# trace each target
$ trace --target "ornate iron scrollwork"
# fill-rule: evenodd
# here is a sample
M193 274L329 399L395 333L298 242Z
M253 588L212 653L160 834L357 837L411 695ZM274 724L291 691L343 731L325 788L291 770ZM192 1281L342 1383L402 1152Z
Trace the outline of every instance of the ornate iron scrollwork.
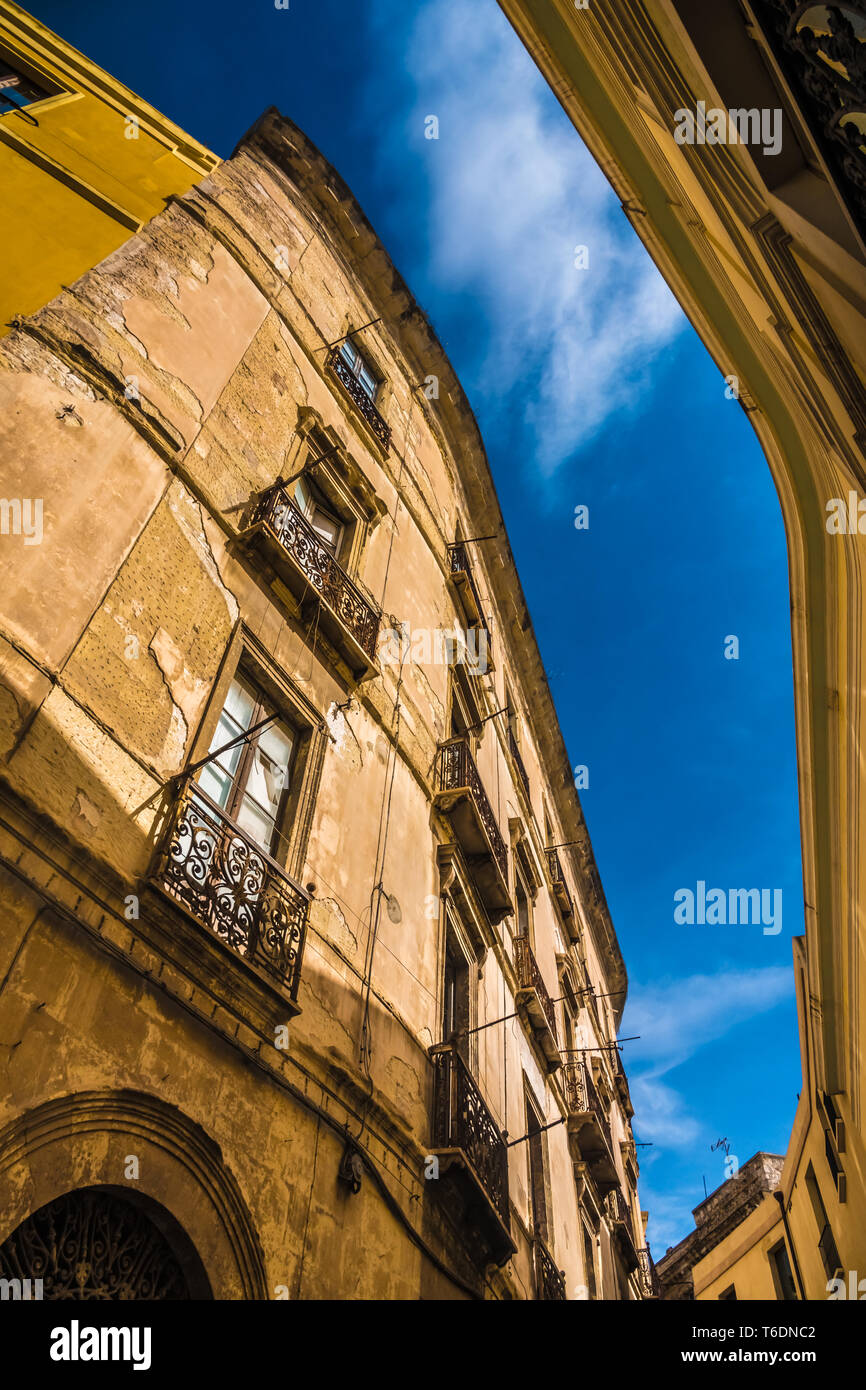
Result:
M519 936L514 939L516 965L520 989L531 989L536 993L554 1039L557 1038L555 1008L545 985L527 937Z
M142 1301L187 1300L191 1297L182 1269L161 1232L138 1207L106 1191L87 1189L69 1193L47 1204L25 1220L0 1247L0 1279L41 1280L43 1300L106 1301Z
M268 526L280 544L292 557L318 595L326 602L358 644L371 659L375 658L381 615L364 597L291 499L283 486L278 484L263 496L253 519Z
M534 1243L534 1256L537 1299L541 1301L567 1301L566 1285L562 1272L557 1268L553 1259L542 1240L536 1236Z
M862 232L866 232L866 4L861 0L846 0L845 4L827 6L795 0L753 0L755 12L772 50L845 201ZM859 37L855 19L861 22Z
M566 915L573 916L574 912L573 902L564 873L558 851L554 848L547 848L546 854L548 870L555 893Z
M438 791L468 788L472 795L487 836L490 847L503 878L507 881L508 869L507 849L465 738L455 738L439 746Z
M372 400L346 363L339 348L334 348L327 359L327 365L348 393L379 441L388 450L392 431L377 409Z
M504 1226L510 1228L507 1151L502 1135L484 1101L476 1082L456 1047L437 1049L432 1058L434 1077L433 1148L462 1150L484 1187Z
M203 924L235 950L264 967L296 998L308 908L308 897L256 843L227 818L193 780L187 778L178 795L157 873L158 884Z

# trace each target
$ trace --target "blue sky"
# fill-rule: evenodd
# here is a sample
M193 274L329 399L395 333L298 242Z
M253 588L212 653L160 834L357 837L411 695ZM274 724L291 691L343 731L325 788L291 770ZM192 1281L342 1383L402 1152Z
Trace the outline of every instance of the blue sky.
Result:
M28 9L223 156L266 107L274 104L298 123L340 170L437 329L478 416L572 761L590 768L582 805L632 983L622 1033L642 1036L625 1046L641 1165L641 1195L655 1257L692 1228L691 1208L723 1180L723 1156L710 1148L723 1135L742 1163L759 1148L784 1152L800 1085L790 937L803 931L786 549L780 509L765 460L742 412L632 231L613 194L493 0L293 0L281 11L270 0L150 1L143 8L107 0L30 0ZM765 936L759 926L676 925L673 893L702 881L713 887L782 889L782 930ZM589 506L589 529L575 530L574 508ZM439 117L439 140L424 139L426 116ZM739 660L723 659L729 634L739 637ZM575 267L576 246L588 247L588 268Z

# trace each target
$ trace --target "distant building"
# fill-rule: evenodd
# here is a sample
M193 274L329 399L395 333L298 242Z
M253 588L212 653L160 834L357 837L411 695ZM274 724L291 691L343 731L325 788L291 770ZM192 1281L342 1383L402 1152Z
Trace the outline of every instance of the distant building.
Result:
M764 1200L765 1194L773 1192L778 1186L784 1159L780 1156L759 1152L693 1210L696 1229L674 1247L668 1249L656 1265L662 1299L676 1301L695 1298L694 1267L728 1237Z

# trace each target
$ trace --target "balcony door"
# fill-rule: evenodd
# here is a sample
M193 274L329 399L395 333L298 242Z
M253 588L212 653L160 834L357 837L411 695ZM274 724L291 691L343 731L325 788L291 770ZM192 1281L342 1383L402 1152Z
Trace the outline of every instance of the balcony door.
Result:
M443 1009L443 1040L447 1041L454 1037L456 1049L469 1067L471 1053L469 1032L471 1007L469 962L449 931L447 935L444 968Z
M275 853L282 814L289 789L291 769L297 740L296 732L284 720L277 719L251 739L243 739L203 767L198 778L199 786L256 844L269 853ZM274 707L261 690L244 676L238 675L232 682L211 743L211 752L215 752L275 713Z
M339 555L345 528L343 523L332 510L329 510L314 487L305 477L301 477L296 484L294 496L295 504L305 517L321 542L336 559Z
M533 1233L549 1247L549 1231L547 1193L545 1140L542 1128L542 1122L534 1103L526 1092L525 1103L528 1161Z

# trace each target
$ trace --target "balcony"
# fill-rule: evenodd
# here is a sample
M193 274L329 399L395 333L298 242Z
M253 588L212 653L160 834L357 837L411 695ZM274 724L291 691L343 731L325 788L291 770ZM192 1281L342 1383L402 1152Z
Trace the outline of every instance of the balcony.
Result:
M468 740L461 737L440 744L436 762L434 804L449 819L456 838L462 849L483 905L494 926L513 910L508 886L508 851L469 749Z
M567 1301L566 1285L564 1275L556 1266L553 1259L542 1240L536 1236L533 1242L533 1253L535 1276L536 1300L545 1301Z
M566 1063L564 1076L567 1105L569 1110L568 1129L577 1147L577 1157L586 1163L599 1190L602 1194L618 1186L619 1179L613 1155L613 1144L609 1120L594 1084L586 1061L582 1058Z
M531 807L530 782L515 736L510 726L508 732L508 743L510 755L524 789L527 802Z
M637 1251L639 1263L641 1288L644 1298L661 1298L661 1286L653 1260L648 1246Z
M454 1194L462 1205L461 1223L477 1233L479 1262L504 1264L516 1250L510 1231L507 1148L503 1138L466 1063L452 1042L433 1048L431 1057L434 1073L432 1154L438 1158L440 1179L447 1174Z
M549 1073L557 1070L561 1064L554 1006L543 980L527 937L518 935L514 941L518 987L516 995L517 1008L527 1017L546 1060Z
M360 592L281 485L277 484L262 496L254 516L249 538L259 545L282 580L300 602L310 599L319 604L319 624L357 678L376 674L376 652L381 614Z
M349 368L339 348L335 347L327 358L326 366L352 401L376 439L387 453L390 447L391 430L377 409L373 401Z
M154 885L234 951L271 977L292 1002L297 996L309 905L308 895L288 877L284 870L222 811L189 776L181 781L153 873Z
M485 618L482 603L469 560L466 543L458 542L448 546L448 560L449 564L448 579L468 627L482 629L487 636L487 650L489 655L491 646L489 630Z
M580 936L577 917L558 853L555 848L547 848L545 854L554 898L564 926L572 943L577 944Z
M613 1231L613 1236L628 1272L635 1270L639 1265L638 1251L635 1243L633 1226L630 1208L621 1187L618 1185L608 1193L608 1209Z

